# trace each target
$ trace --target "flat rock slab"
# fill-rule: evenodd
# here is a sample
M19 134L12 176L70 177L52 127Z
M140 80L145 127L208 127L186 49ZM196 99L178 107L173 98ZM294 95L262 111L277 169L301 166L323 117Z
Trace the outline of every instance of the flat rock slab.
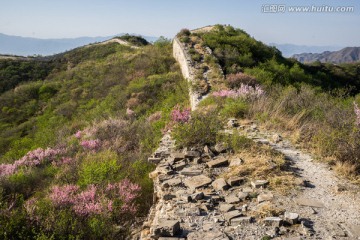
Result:
M179 221L175 220L160 219L157 225L154 230L154 235L158 237L173 237L177 235L180 231L180 225Z
M228 165L228 160L226 158L222 157L219 158L211 161L210 161L206 163L209 168L214 168Z
M239 199L243 201L249 198L249 193L247 192L239 192L237 196Z
M234 218L239 217L243 216L242 215L242 213L238 210L234 210L226 213L224 213L224 216L225 220L229 221Z
M150 162L156 164L160 163L162 159L163 158L158 158L150 157L149 159L148 157L148 162Z
M200 152L194 151L188 151L185 153L185 157L191 158L195 158L200 157Z
M234 205L225 203L221 203L219 206L219 210L222 212L228 212L234 210L235 210L235 209Z
M257 200L259 203L266 201L271 201L274 197L275 196L271 193L262 193L258 195Z
M180 173L181 175L188 176L197 176L202 174L202 170L189 168L184 168Z
M299 198L294 201L299 205L304 206L316 207L319 208L323 208L324 206L324 204L318 201L311 199L303 198Z
M211 183L213 181L210 178L204 175L199 175L197 176L191 177L185 180L184 182L186 186L193 190L194 190L201 187L205 186Z
M225 180L223 179L225 178L221 178L214 180L212 183L213 188L217 191L222 191L228 189L228 186Z
M235 194L231 194L233 195L225 196L225 202L229 204L234 204L240 202L240 200Z
M256 181L252 181L251 184L253 188L265 188L269 183L269 181L267 180L254 180Z
M229 240L228 236L224 233L218 230L213 230L215 231L201 232L192 232L187 235L187 240L216 240Z
M235 218L231 219L231 224L232 226L241 225L248 224L252 222L252 217L237 217L239 218Z
M236 186L240 185L244 182L244 178L242 177L233 176L231 177L227 180L227 183L231 186Z
M176 186L181 184L182 182L182 180L178 178L174 178L174 179L167 180L163 182L162 187L165 188Z
M174 161L178 161L181 160L185 158L185 154L180 152L173 152L171 155L172 158L173 156L174 160Z

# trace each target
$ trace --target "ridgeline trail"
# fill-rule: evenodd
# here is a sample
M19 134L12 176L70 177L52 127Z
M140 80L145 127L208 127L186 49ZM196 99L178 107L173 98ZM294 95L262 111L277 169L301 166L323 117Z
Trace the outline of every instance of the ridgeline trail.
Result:
M207 239L225 240L232 239L360 239L360 194L359 187L337 177L325 164L317 162L310 154L296 148L287 140L282 138L279 134L266 131L250 121L240 124L230 124L225 131L229 134L239 134L244 135L261 145L267 146L283 154L288 165L288 169L296 178L296 187L285 195L278 193L267 188L269 181L265 179L254 179L245 182L243 177L223 178L232 167L241 167L243 159L235 157L220 146L212 152L206 145L202 150L194 149L175 150L175 141L171 138L170 133L165 134L160 143L159 147L148 160L158 165L150 175L154 182L154 204L149 214L147 221L143 224L142 231L134 235L133 239L157 239L166 240L186 239L190 240ZM173 53L180 66L183 75L191 84L194 80L195 72L197 66L191 60L188 51L176 37L173 41ZM284 211L280 214L268 217L259 217L252 214L261 208L265 208L269 204ZM190 101L192 110L196 110L198 103L207 96L190 89ZM209 31L212 27L206 27L195 31Z

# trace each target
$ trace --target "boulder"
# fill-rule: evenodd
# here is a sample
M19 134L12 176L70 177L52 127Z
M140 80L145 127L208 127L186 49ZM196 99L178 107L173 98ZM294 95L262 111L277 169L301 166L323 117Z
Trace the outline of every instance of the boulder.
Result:
M181 229L180 230L180 225L179 221L175 220L160 219L154 230L154 234L157 238L162 237L173 237L180 233Z

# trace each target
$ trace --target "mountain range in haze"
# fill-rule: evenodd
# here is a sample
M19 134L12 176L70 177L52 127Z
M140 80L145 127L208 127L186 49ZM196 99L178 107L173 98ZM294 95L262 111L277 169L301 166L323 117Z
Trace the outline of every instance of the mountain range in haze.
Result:
M302 45L288 44L284 44L270 43L269 46L274 46L281 51L283 56L286 57L290 57L294 55L294 54L307 53L321 53L325 51L337 51L343 48L342 46L312 46Z
M296 54L292 57L303 63L309 63L317 61L337 64L344 63L349 63L358 62L360 59L360 47L347 47L337 51L332 51L334 52L327 51L320 53L308 53Z
M112 38L116 36L121 36L126 34L123 33L112 36L102 37L84 37L74 38L52 39L42 39L26 37L12 36L0 33L0 54L4 54L24 56L41 55L45 56L63 52L69 50L85 45L92 43L105 41ZM147 36L143 36L147 41L151 42L156 41L157 37Z

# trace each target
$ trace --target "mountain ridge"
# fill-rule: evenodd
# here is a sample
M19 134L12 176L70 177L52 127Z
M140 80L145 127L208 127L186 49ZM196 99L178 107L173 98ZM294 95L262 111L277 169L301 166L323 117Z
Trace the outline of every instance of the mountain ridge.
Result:
M294 58L303 63L310 63L312 62L319 61L323 63L329 62L330 63L338 64L343 63L349 63L358 62L360 59L360 47L346 47L338 51L327 51L320 53L306 53L296 54L292 56Z

